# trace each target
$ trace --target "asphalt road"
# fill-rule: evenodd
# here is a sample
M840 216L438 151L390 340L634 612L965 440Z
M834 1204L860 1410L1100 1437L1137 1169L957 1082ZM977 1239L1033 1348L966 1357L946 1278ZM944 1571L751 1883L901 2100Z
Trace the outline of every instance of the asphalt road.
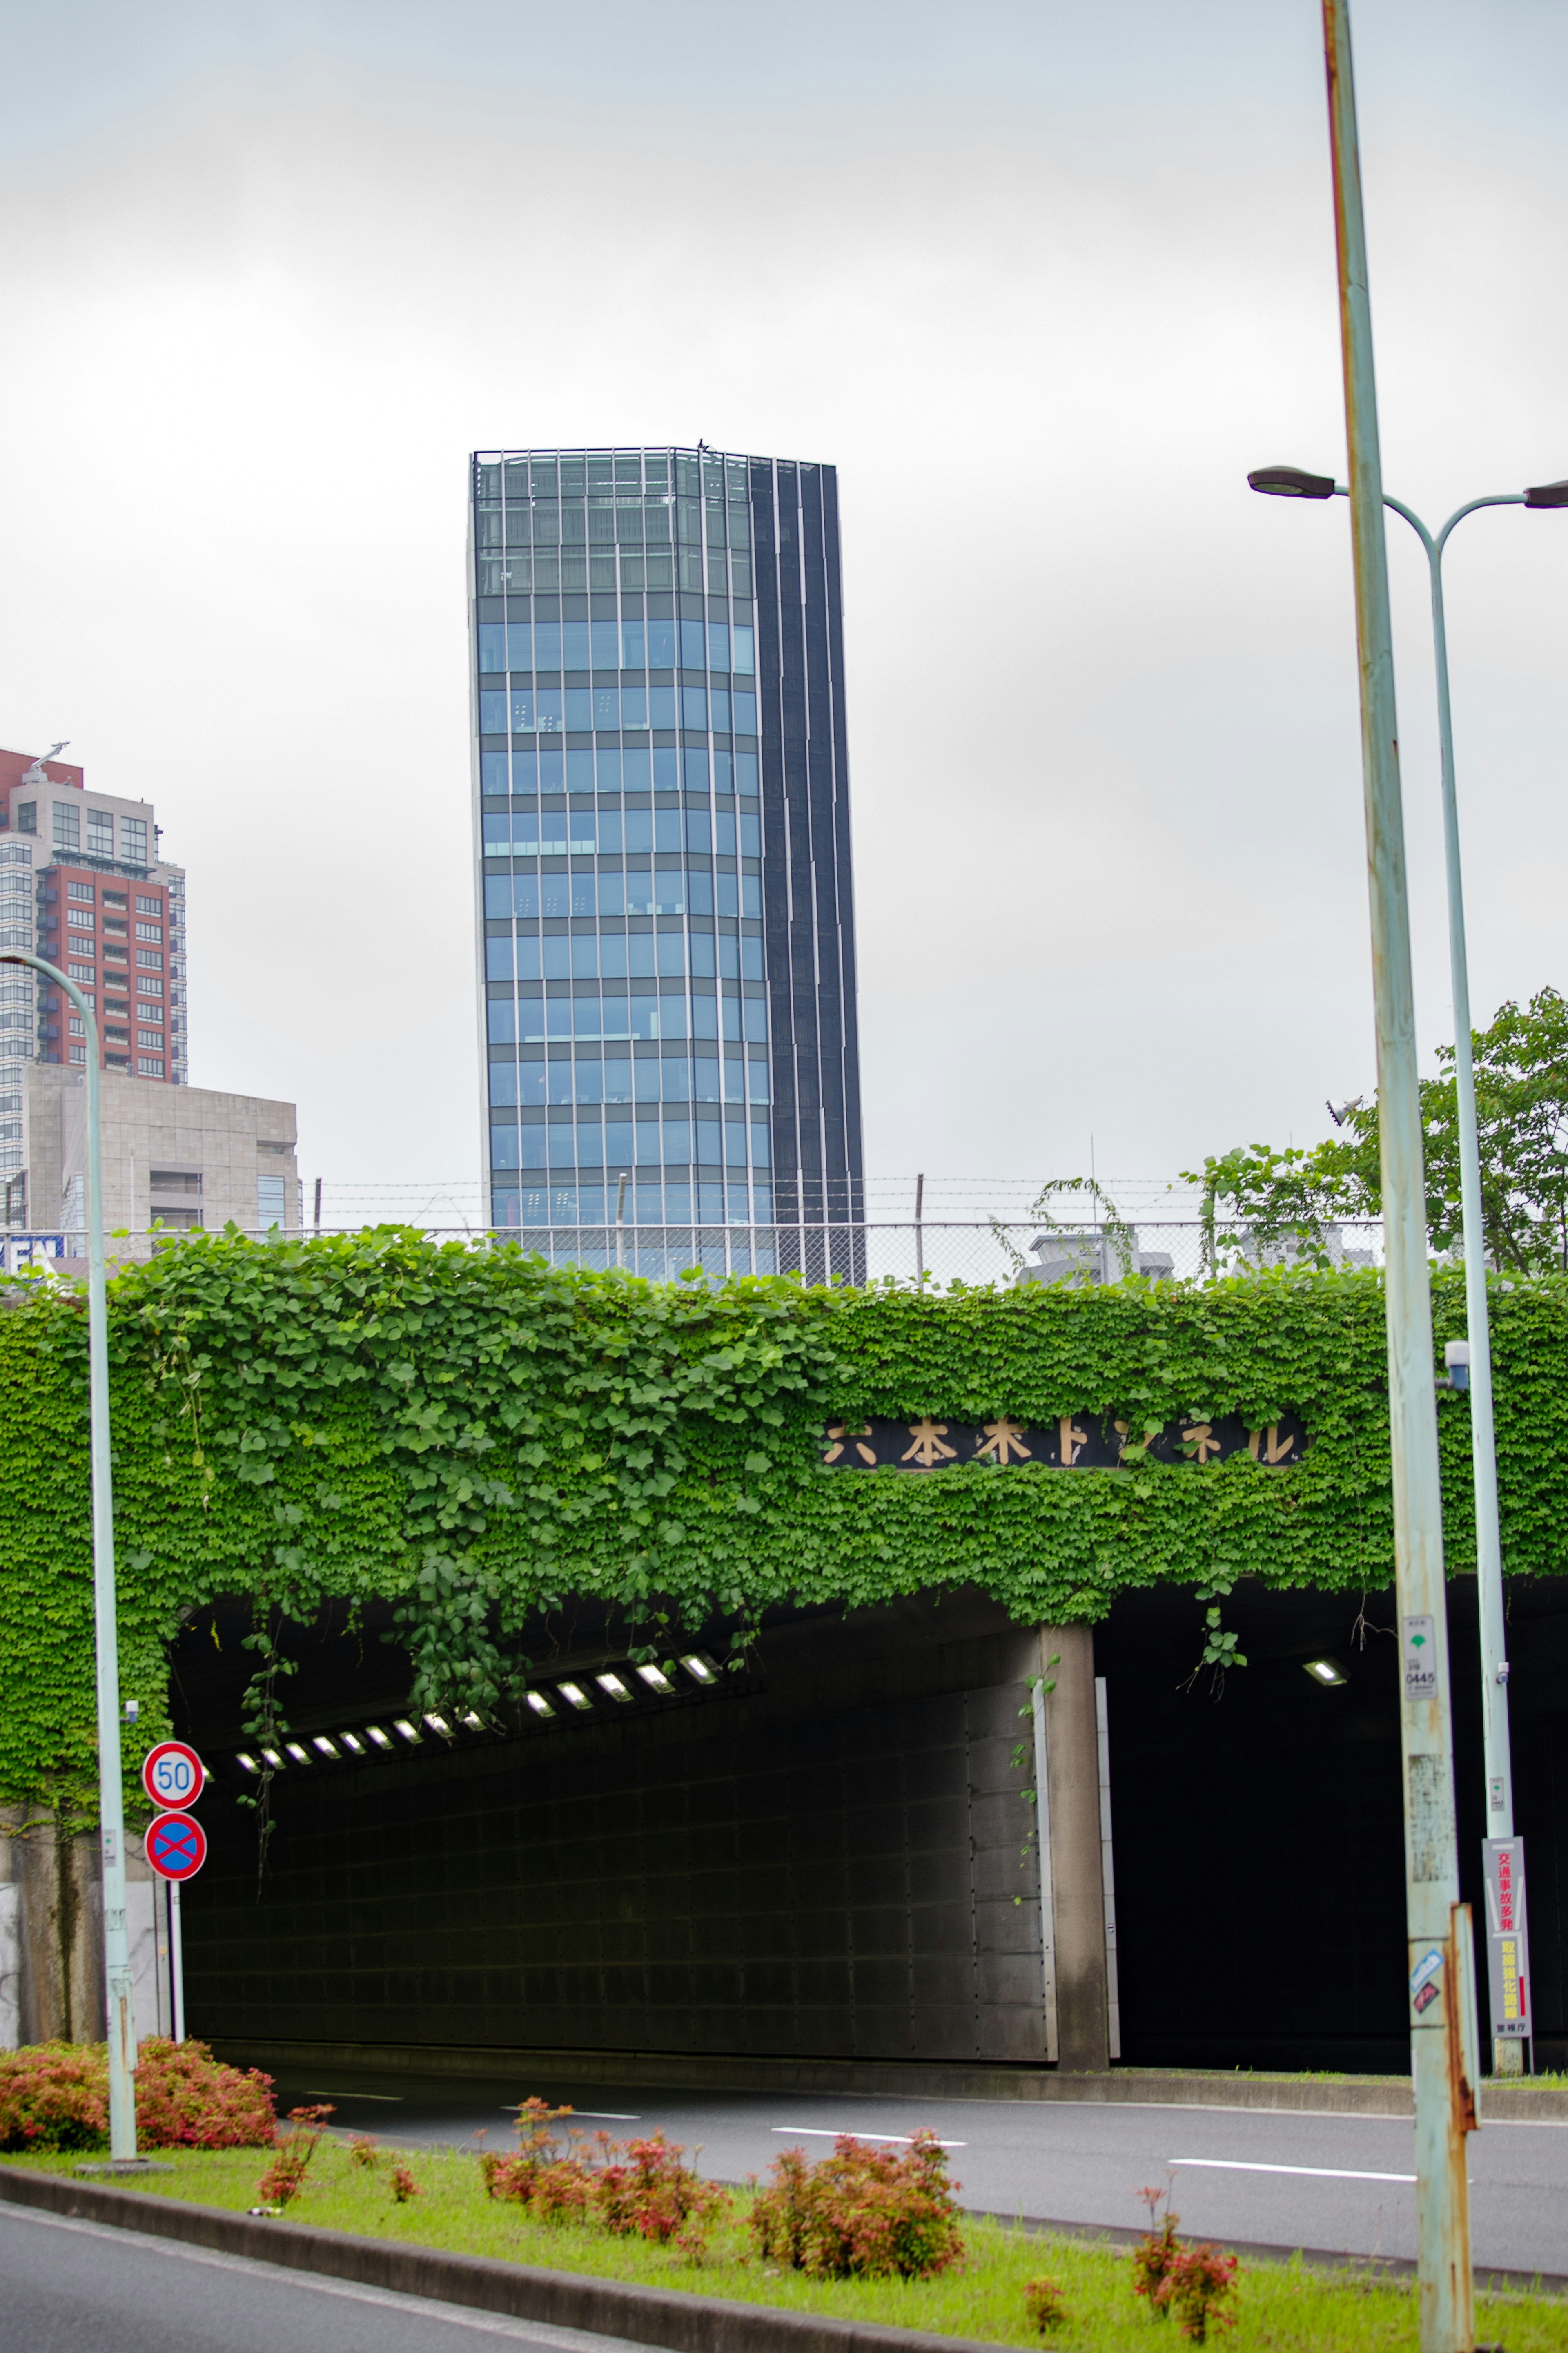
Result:
M1145 2227L1144 2185L1171 2189L1184 2235L1359 2256L1415 2258L1414 2127L1410 2123L1370 2117L1163 2105L952 2101L865 2095L680 2093L616 2086L428 2081L331 2073L278 2084L279 2111L307 2098L334 2100L333 2126L412 2144L504 2147L510 2146L510 2104L536 2090L577 2107L580 2126L620 2137L662 2129L670 2139L700 2147L700 2169L727 2182L763 2174L782 2147L826 2153L837 2131L895 2138L931 2126L950 2146L950 2168L963 2206L1012 2217L1121 2229ZM1515 2272L1568 2274L1568 2125L1489 2124L1468 2141L1473 2243L1477 2265Z
M641 2353L621 2340L544 2325L509 2320L448 2305L368 2289L7 2205L0 2207L0 2353L83 2353L83 2348L105 2347L116 2353L483 2353L483 2348L530 2347L547 2353Z

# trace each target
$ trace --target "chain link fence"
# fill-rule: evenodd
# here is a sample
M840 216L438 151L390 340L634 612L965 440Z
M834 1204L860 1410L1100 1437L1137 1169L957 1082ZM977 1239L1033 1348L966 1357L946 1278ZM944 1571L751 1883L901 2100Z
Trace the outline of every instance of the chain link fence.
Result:
M307 1224L305 1235L354 1232L391 1219L414 1225L432 1238L536 1253L551 1263L601 1269L617 1266L654 1281L791 1273L810 1283L1013 1286L1021 1283L1097 1285L1135 1278L1191 1282L1270 1265L1378 1266L1384 1259L1381 1223L1339 1225L1310 1237L1264 1238L1242 1222L1188 1216L1068 1218L1034 1200L1021 1217L1016 1201L989 1215L953 1215L944 1203L931 1216L889 1216L875 1195L894 1189L868 1187L869 1213L859 1217L755 1224L544 1223L490 1229L446 1187L447 1198L421 1204L447 1212L433 1220L380 1202L351 1222L331 1201L320 1226ZM5 1274L31 1266L70 1276L85 1271L85 1238L76 1234L8 1233L0 1240ZM177 1236L159 1229L110 1240L110 1258L143 1258ZM275 1228L255 1239L293 1240Z

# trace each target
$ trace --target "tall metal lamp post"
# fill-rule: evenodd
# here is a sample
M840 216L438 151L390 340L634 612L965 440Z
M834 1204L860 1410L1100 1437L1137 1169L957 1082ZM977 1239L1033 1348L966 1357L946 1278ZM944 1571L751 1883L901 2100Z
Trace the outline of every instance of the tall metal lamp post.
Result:
M1394 669L1366 244L1347 0L1321 0L1346 414L1377 1062L1395 1578L1400 1630L1402 1755L1408 1976L1406 1995L1415 2123L1418 2316L1421 2353L1471 2353L1475 2339L1465 2135L1476 2126L1473 1964L1468 1910L1458 1902L1450 1699L1423 1158Z
M111 2163L136 2159L133 1985L127 1924L108 1362L98 1032L92 1010L79 988L46 960L19 951L3 951L0 963L25 965L68 996L83 1020L86 1046L89 1401L96 1669Z
M1501 1564L1484 1227L1442 567L1447 543L1460 520L1486 507L1515 504L1534 510L1568 508L1568 480L1484 496L1463 504L1434 535L1410 507L1384 491L1382 502L1410 522L1428 560L1436 681L1455 1044L1455 1066L1466 1291L1482 1685L1487 1836L1510 1841L1515 1836L1508 1694L1509 1670ZM1351 493L1331 478L1278 464L1248 474L1249 486L1263 494L1321 501ZM1521 2072L1522 2042L1500 2035L1493 2044L1497 2073Z

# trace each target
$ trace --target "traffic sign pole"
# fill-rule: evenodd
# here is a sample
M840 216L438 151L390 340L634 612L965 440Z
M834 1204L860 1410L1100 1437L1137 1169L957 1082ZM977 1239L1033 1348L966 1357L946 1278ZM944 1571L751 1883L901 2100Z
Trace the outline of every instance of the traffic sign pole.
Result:
M174 1881L168 1883L170 1930L173 2033L175 2043L182 2043L185 2038L185 2020L181 1904L181 1883Z
M171 2008L174 2041L183 2042L185 2038L181 1885L184 1877L193 1876L205 1860L205 1835L183 1810L195 1803L204 1791L207 1776L200 1756L186 1743L172 1739L155 1746L143 1762L142 1776L144 1793L159 1812L144 1836L143 1851L152 1870L167 1883Z

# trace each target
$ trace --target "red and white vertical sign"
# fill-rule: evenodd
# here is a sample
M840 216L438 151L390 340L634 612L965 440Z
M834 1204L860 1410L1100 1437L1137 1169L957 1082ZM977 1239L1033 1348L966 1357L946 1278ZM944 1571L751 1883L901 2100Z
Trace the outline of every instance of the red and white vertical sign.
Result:
M1516 1838L1486 1840L1484 1845L1489 1974L1494 2038L1521 2039L1532 2037L1523 1840Z

